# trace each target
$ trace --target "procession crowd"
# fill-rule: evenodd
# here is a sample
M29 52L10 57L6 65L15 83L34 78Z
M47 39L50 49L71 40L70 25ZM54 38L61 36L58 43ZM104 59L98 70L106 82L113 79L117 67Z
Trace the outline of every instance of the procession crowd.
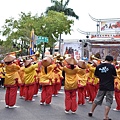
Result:
M53 96L57 96L59 91L60 91L63 81L64 81L64 89L65 97L64 101L65 105L65 112L66 114L70 112L75 113L78 107L78 105L84 105L85 103L85 99L88 98L88 102L92 105L92 109L88 114L91 118L95 109L97 105L101 105L104 98L106 95L106 105L107 107L105 112L104 120L111 120L108 116L109 111L111 107L113 99L113 94L115 97L116 102L116 106L115 111L120 111L120 63L119 61L113 62L113 60L112 56L106 56L106 57L105 61L99 61L95 59L90 59L88 63L83 60L80 60L76 61L73 55L69 57L63 56L59 55L61 54L56 54L56 55L44 57L42 60L38 60L31 57L30 57L26 59L19 59L12 55L6 55L6 56L0 64L0 70L1 86L4 86L6 90L5 98L6 108L16 108L16 100L18 88L19 88L19 97L25 100L26 101L34 101L33 96L37 95L40 87L42 88L42 91L40 95L40 105L47 105L51 104L52 98ZM101 65L105 65L101 67Z

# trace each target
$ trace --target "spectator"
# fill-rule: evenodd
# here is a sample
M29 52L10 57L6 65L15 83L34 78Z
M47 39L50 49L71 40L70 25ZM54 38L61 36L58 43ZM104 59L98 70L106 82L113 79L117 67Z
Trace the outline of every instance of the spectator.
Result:
M114 85L114 80L117 75L115 67L111 64L113 61L113 57L108 55L107 57L106 55L105 61L106 62L102 63L96 67L95 73L94 73L96 77L98 77L100 79L99 88L98 92L94 101L92 105L92 107L89 113L88 114L89 117L92 117L94 111L97 106L97 105L101 105L105 96L106 96L106 103L105 108L104 119L102 120L111 120L108 116L109 112L111 108L111 106L113 102Z

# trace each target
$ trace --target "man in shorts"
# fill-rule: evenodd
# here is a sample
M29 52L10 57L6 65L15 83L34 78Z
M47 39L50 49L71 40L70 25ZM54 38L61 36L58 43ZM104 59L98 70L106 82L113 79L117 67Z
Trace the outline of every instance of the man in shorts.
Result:
M102 105L103 100L106 95L106 103L105 108L104 119L102 120L111 120L108 116L109 112L111 108L111 106L113 102L114 85L114 80L117 75L116 70L114 66L115 65L110 64L113 62L113 57L109 55L107 55L105 59L105 62L102 63L96 67L95 73L94 73L96 77L98 77L100 81L99 85L99 89L95 99L92 105L91 111L88 114L89 117L92 117L94 111L97 106L98 105Z

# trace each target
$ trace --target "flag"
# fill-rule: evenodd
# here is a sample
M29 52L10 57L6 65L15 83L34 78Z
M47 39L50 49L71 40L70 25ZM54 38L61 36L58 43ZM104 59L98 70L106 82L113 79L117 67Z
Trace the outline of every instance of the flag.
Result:
M34 38L35 38L34 34L34 30L32 28L31 34L30 47L30 55L34 54Z

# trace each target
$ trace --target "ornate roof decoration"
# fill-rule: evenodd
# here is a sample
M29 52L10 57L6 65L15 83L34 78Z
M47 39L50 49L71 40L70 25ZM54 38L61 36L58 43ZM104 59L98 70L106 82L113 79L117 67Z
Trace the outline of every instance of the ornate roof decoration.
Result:
M97 19L93 17L89 14L90 18L94 21L98 22L102 22L113 21L119 21L120 19L120 18L111 18L101 19Z

